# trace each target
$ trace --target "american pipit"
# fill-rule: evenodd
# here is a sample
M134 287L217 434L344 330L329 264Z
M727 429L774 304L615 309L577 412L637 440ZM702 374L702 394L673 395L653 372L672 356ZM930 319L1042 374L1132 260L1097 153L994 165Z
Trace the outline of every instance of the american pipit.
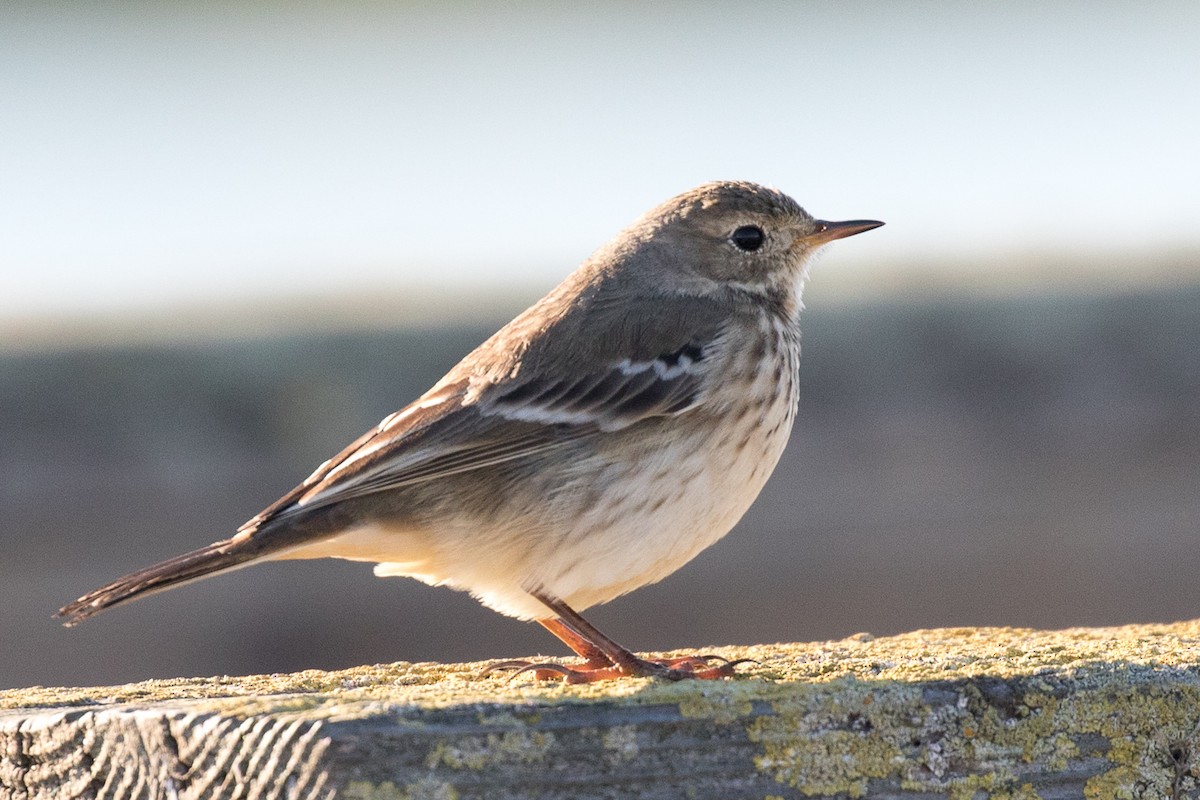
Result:
M732 664L713 665L707 657L652 661L640 658L590 625L577 612L668 576L729 531L756 498L784 450L796 412L800 297L809 257L825 243L881 226L877 221L828 222L815 219L785 194L746 182L711 182L676 197L649 212L597 252L553 291L478 347L419 399L395 412L226 539L136 572L82 597L57 612L70 626L124 601L260 561L330 557L375 562L377 576L406 576L467 591L500 613L540 622L587 662L581 667L506 662L575 682L627 675L714 678L732 674Z

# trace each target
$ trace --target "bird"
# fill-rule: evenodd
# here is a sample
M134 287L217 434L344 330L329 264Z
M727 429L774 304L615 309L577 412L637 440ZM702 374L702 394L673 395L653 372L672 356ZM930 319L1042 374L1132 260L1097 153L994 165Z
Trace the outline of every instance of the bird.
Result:
M578 665L508 661L497 666L575 684L629 677L716 679L733 676L736 663L705 655L653 659L640 657L597 629L578 612L661 580L728 533L756 499L782 454L797 414L802 294L812 255L830 242L882 226L876 220L826 221L812 217L790 195L747 181L715 181L681 193L652 209L591 255L557 287L478 346L419 398L388 416L227 538L129 574L66 605L56 613L68 627L130 600L261 562L328 557L374 563L377 576L403 576L468 592L487 607L516 619L539 622L584 661Z

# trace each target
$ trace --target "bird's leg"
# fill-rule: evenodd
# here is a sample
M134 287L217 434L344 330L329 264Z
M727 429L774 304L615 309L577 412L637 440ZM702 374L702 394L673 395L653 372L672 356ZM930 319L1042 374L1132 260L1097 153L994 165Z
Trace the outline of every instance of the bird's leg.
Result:
M564 621L547 615L547 618L538 620L538 624L550 631L585 661L582 672L612 667L612 663L600 648L581 636L566 625ZM484 674L504 669L516 669L514 676L524 672L532 672L538 679L545 680L571 674L580 670L553 663L536 663L518 658L512 660L495 663L485 669Z
M538 679L548 679L567 676L576 672L589 672L593 670L610 668L614 665L603 652L589 641L576 633L561 620L556 617L535 620L562 641L586 662L581 669L567 667L554 663L536 663L524 660L510 660L490 665L485 672L511 669L518 670L514 675L526 672L533 672Z
M566 644L574 652L586 661L585 666L589 668L599 668L612 666L613 663L603 651L587 639L577 634L560 619L556 618L536 620L544 627Z
M530 593L556 614L555 618L538 621L588 662L581 669L551 663L537 664L530 663L520 664L519 672L532 671L539 679L561 675L566 683L583 683L622 677L658 677L674 680L689 678L712 679L732 676L737 662L729 662L711 667L708 662L718 657L698 656L659 660L642 659L601 632L561 600L538 590ZM506 662L505 666L518 666L518 662Z

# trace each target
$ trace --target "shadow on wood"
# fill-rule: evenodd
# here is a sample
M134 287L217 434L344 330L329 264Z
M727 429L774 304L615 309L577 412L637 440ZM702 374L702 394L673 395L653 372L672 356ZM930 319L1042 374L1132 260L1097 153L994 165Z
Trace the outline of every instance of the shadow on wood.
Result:
M479 674L486 664L401 664L285 675L158 681L95 689L31 689L0 692L0 795L5 797L354 798L665 798L820 797L939 798L1192 797L1200 770L1200 621L1187 623L1049 632L1008 629L945 629L877 639L865 634L838 642L715 649L722 656L758 660L734 681L668 683L634 680L573 687Z

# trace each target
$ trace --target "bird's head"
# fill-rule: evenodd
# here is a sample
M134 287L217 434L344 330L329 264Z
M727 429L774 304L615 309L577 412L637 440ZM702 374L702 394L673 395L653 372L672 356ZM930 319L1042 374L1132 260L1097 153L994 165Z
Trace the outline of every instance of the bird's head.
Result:
M774 189L747 182L723 181L707 183L670 199L646 214L617 240L618 249L638 250L640 262L652 270L671 274L658 276L689 292L708 293L732 288L747 291L790 291L799 284L809 257L826 243L882 226L882 222L867 220L831 222L814 218L790 197Z

